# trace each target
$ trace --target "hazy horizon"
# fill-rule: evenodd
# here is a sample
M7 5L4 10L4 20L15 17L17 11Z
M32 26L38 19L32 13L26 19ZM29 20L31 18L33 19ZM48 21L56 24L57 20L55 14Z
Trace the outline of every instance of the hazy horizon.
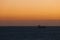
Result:
M44 26L60 26L60 20L29 20L31 21L27 20L19 20L21 21L16 20L15 21L13 20L9 20L11 21L7 20L4 21L0 20L0 26L35 26L39 25Z

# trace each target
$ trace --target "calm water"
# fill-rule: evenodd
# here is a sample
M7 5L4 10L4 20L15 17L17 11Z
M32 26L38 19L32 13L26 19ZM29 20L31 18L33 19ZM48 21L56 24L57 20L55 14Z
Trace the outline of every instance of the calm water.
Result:
M51 26L52 27L41 28L29 26L27 27L20 27L22 26L18 27L17 26L13 27L12 26L10 27L0 27L0 40L60 40L60 27L55 26L57 27L53 27Z

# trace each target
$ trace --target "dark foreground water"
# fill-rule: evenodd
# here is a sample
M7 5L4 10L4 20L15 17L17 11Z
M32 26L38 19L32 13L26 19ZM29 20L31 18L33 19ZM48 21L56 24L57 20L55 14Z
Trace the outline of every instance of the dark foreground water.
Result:
M20 27L22 26L18 27L19 26L11 27L13 26L10 27L6 26L8 27L4 26L6 27L0 27L0 40L60 40L60 27L55 26L57 27L54 27L50 26L52 27L41 28L29 26L28 27L24 26L26 27Z

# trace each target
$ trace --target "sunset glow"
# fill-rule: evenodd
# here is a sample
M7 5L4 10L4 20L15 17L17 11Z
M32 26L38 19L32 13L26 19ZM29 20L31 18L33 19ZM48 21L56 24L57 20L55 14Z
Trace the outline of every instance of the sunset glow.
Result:
M0 20L60 20L60 0L0 0Z

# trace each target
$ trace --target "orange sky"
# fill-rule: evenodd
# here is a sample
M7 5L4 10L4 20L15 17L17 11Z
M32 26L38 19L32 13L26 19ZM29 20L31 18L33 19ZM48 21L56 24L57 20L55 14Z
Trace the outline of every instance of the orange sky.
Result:
M60 0L0 0L0 20L60 20Z

